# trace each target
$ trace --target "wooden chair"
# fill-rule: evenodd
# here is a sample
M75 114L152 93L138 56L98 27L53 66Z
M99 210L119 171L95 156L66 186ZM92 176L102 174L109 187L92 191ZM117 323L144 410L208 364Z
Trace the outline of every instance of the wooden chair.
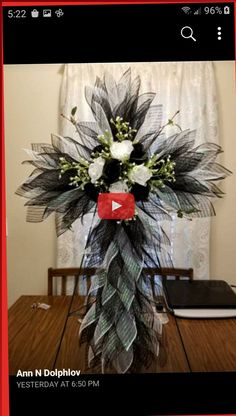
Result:
M193 269L191 268L187 269L177 268L144 268L143 270L145 274L149 275L151 278L151 288L153 296L156 297L155 284L155 276L160 276L163 278L171 277L175 277L175 279L179 280L184 277L187 278L192 281L193 279Z
M164 278L170 276L170 277L174 277L178 280L182 277L187 277L191 280L193 280L193 269L191 268L187 269L177 268L145 268L143 269L145 273L153 277L158 275Z
M74 277L75 283L76 285L77 283L77 278L80 276L87 276L90 278L95 274L95 268L49 268L48 271L48 296L54 295L53 294L53 286L54 278L61 278L61 295L66 295L66 284L68 277ZM90 281L91 279L89 279L89 284L90 286Z
M54 278L61 277L62 281L61 288L61 295L66 295L66 286L67 278L73 276L76 284L77 277L86 275L90 278L94 275L96 270L95 268L48 268L48 296L51 296L53 293L53 282ZM153 294L155 293L155 287L154 276L160 276L164 278L169 276L173 276L177 279L180 279L182 277L187 277L191 280L193 280L193 268L188 269L172 268L143 268L144 272L152 278L151 282ZM89 286L90 284L90 279L89 280Z

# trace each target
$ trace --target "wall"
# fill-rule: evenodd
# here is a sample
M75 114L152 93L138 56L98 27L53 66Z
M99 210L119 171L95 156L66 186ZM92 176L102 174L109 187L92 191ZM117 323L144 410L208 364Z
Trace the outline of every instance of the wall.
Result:
M8 231L7 243L8 255L8 282L9 306L22 294L45 294L47 290L47 268L56 265L56 238L53 216L40 224L25 223L26 211L23 198L16 196L14 192L19 185L28 175L32 170L30 166L20 164L27 157L23 149L30 148L30 142L50 142L50 132L58 133L59 108L58 108L60 88L63 66L57 65L5 66L5 130L6 152L7 196L7 209ZM236 283L236 277L234 270L236 219L234 214L236 203L236 173L223 183L223 188L226 193L224 200L216 201L215 206L217 215L212 221L211 250L211 276L215 278L223 278L232 283ZM220 161L231 170L235 171L236 153L235 133L236 129L236 97L234 85L234 62L217 62L215 65L219 103L220 129L220 138L221 144L225 151Z
M22 161L28 159L24 149L29 149L32 142L50 142L50 132L58 133L59 97L61 78L61 66L55 65L5 66L5 131L6 153L7 197L7 219L8 229L7 246L9 306L22 294L45 294L47 290L47 267L55 266L56 254L56 237L53 216L49 218L41 224L28 223L24 220L26 216L25 199L15 195L15 191L33 169L30 165L21 165Z
M215 64L219 108L220 134L220 143L225 152L221 155L221 163L233 172L232 176L222 183L221 188L226 194L222 200L218 200L215 205L216 215L212 220L211 247L211 277L226 280L230 283L236 284L236 279L235 266L234 262L236 257L236 243L235 239L236 231L236 215L235 211L236 203L236 114L235 68L234 62L220 62Z

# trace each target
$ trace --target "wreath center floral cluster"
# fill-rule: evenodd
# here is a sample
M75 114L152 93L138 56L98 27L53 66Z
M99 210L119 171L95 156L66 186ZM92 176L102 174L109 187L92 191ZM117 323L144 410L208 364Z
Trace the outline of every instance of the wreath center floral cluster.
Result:
M135 134L137 130L132 128L129 122L125 121L118 115L115 120L111 119L112 134L106 130L102 135L98 135L99 144L92 151L90 161L80 157L79 162L72 162L67 160L66 157L61 157L59 162L60 176L69 171L71 172L69 185L82 189L92 200L97 201L98 193L108 192L117 193L125 193L129 192L133 194L136 201L146 200L150 191L152 191L157 187L164 188L166 182L175 182L175 162L171 160L170 154L163 159L159 153L149 157L142 144L135 140Z

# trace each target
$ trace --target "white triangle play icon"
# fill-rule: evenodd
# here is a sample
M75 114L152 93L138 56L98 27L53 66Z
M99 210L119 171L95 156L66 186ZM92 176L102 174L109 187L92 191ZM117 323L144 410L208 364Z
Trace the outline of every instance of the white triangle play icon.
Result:
M114 211L121 207L122 207L122 205L114 201L112 201L112 211Z

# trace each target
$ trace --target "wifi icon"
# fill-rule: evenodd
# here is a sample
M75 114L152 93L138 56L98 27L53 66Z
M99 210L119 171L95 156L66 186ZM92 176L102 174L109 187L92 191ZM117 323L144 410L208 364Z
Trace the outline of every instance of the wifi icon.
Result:
M183 12L186 14L191 14L191 8L189 7L182 7Z

